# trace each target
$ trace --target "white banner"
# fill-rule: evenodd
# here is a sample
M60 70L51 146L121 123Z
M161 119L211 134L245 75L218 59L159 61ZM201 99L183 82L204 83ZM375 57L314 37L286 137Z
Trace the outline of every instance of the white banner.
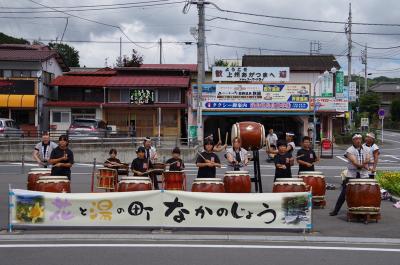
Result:
M356 87L357 83L355 82L349 82L349 101L352 102L356 101L357 97L357 89Z
M37 226L61 226L65 227L78 226L92 227L96 226L125 227L193 227L216 228L283 228L306 229L311 228L311 193L264 193L240 194L218 193L202 193L178 191L155 191L100 193L47 193L15 189L11 191L12 196L11 213L12 225Z
M212 67L212 82L227 81L235 82L242 81L265 82L289 82L289 67Z

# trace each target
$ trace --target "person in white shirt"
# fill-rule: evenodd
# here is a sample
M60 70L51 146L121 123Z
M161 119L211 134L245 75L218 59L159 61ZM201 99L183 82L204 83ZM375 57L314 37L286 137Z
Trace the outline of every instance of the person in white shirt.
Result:
M342 190L339 196L335 206L334 210L329 213L332 217L333 216L337 215L341 207L345 201L346 186L350 178L369 178L368 174L369 148L364 148L362 145L362 134L353 134L352 139L353 145L348 148L344 156L348 159L347 171L347 175L345 179L342 184Z
M275 154L270 152L271 151L276 151L277 149L276 145L277 145L278 138L276 134L274 132L272 128L268 130L270 131L266 137L267 142L266 151L268 155L268 161L272 161L274 158Z
M157 161L158 157L156 150L156 148L152 146L151 138L147 137L144 139L143 146L145 149L145 158L149 161L153 163L154 163Z
M369 149L369 154L368 159L369 157L368 170L369 178L374 179L376 174L376 169L379 158L380 151L378 145L375 144L375 134L371 132L366 134L365 143L363 144L363 148L368 149Z
M58 145L54 142L50 141L50 137L48 133L44 132L42 136L42 141L37 144L36 145L32 154L35 161L37 161L38 165L41 167L47 168L48 164L49 165L48 161L50 158L51 153Z
M286 134L287 148L287 152L290 154L292 154L295 149L295 142L294 144L293 139L295 135L293 132L287 132Z
M248 152L243 148L241 148L241 142L240 138L236 137L235 139L234 137L232 144L232 148L228 148L227 150L226 157L229 163L228 167L230 170L237 171L243 170L248 164L249 160L248 159Z

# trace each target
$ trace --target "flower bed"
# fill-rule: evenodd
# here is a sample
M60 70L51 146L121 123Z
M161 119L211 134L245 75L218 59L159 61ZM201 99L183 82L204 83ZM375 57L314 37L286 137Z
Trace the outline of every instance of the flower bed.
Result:
M392 194L398 196L400 196L400 171L378 171L377 174L377 180L381 186L383 188L387 190Z

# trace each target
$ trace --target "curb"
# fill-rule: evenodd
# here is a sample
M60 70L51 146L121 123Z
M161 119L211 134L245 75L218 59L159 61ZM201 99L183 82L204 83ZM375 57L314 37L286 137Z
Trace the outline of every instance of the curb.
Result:
M263 243L272 242L291 242L324 243L366 244L396 244L400 245L400 239L390 238L373 238L351 237L333 237L311 236L270 236L248 235L231 235L227 234L219 235L196 235L192 234L186 235L158 233L146 234L44 234L4 234L0 235L0 241L74 241L78 240L93 241L102 241L106 240L113 241L139 240L146 241L199 241L211 241L218 242L218 241Z

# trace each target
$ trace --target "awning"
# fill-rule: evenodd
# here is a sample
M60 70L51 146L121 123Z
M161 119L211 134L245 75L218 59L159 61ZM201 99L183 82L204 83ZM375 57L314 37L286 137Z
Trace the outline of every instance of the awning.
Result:
M0 107L7 108L36 108L36 95L20 95L6 94L2 94L4 95L0 95Z

